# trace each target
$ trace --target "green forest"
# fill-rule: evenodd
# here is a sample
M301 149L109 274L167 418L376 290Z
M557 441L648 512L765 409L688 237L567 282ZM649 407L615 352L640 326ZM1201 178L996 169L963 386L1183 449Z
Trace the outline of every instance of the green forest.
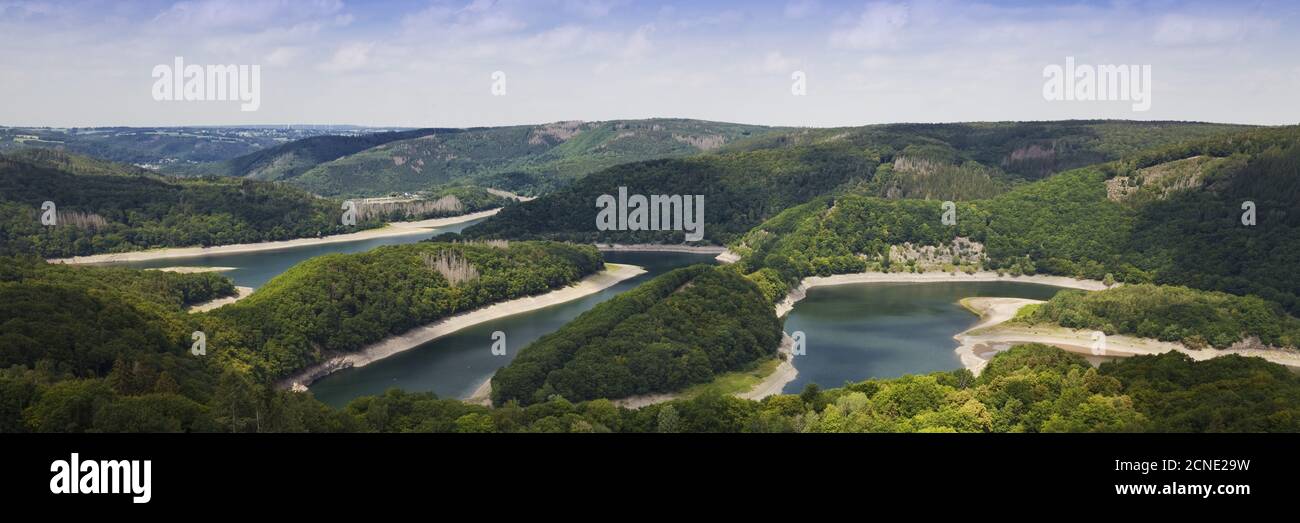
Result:
M273 279L248 298L199 316L211 351L215 351L215 359L264 381L274 380L333 355L354 351L384 338L450 315L506 300L538 294L573 283L604 268L602 258L593 247L541 242L511 242L504 244L422 242L414 244L385 246L361 253L324 255L302 262Z
M344 227L341 222L341 201L320 199L300 190L278 184L245 180L167 178L141 173L135 168L55 154L0 156L0 254L34 254L48 258L131 251L160 247L207 246L280 240L336 234L381 225L377 220L359 221L355 227ZM41 206L46 200L56 203L59 221L53 226L41 225Z
M1238 296L1220 292L1194 290L1186 287L1138 284L1128 285L1097 292L1064 290L1045 303L1025 310L1015 319L1030 323L1052 323L1071 328L1099 330L1109 334L1128 334L1140 337L1181 342L1191 348L1225 348L1244 339L1256 336L1264 344L1276 347L1300 347L1300 320L1289 315L1276 304L1254 296Z
M304 394L276 389L267 381L217 359L189 355L190 332L205 321L204 315L186 315L182 306L230 292L228 280L214 275L50 265L36 259L8 258L0 266L0 291L4 334L0 338L0 432L912 432L1079 432L1102 431L1216 432L1300 432L1300 376L1262 359L1227 356L1199 362L1177 353L1123 359L1094 368L1079 356L1041 345L1024 345L996 355L977 378L965 370L864 381L829 390L810 385L801 393L751 401L710 393L633 410L618 408L609 399L571 400L557 393L535 402L507 401L493 408L394 389L380 395L357 398L342 409L333 409ZM695 267L677 273L699 273L671 294L681 295L711 276L735 286L745 281L726 269ZM771 315L751 284L744 293ZM636 308L625 300L617 308Z
M682 232L626 231L597 231L595 200L601 194L615 194L621 185L632 194L705 195L705 242L727 245L784 210L823 196L861 194L889 198L927 198L965 200L993 197L1014 187L1072 168L1116 159L1145 148L1172 145L1188 140L1220 136L1246 127L1205 124L1080 121L1074 122L962 124L904 124L828 129L779 130L738 140L712 153L687 158L628 163L596 172L532 201L508 210L466 231L466 235L497 238L536 238L605 243L682 243Z
M492 399L497 406L512 401L528 404L543 402L555 395L574 401L676 391L693 384L710 382L717 374L741 369L761 359L775 357L781 338L781 324L757 288L736 272L704 264L671 271L594 307L560 329L525 347L510 364L498 370L492 379Z
M770 297L783 296L785 289L805 276L876 270L910 270L888 264L888 247L906 242L941 246L960 236L986 245L984 268L1018 274L1050 274L1134 283L1158 283L1254 295L1280 304L1293 314L1300 310L1300 279L1292 268L1300 266L1300 215L1294 211L1300 198L1300 126L1246 132L1231 139L1214 139L1172 147L1113 163L1073 170L1036 182L1021 185L990 199L955 203L956 226L942 225L942 204L933 200L892 200L854 193L816 199L777 215L731 243L730 248L743 256L742 266ZM1216 158L1233 158L1190 178L1186 188L1147 199L1119 200L1108 197L1107 181L1135 170L1187 157L1217 154ZM1258 224L1249 227L1242 223L1244 201L1256 204Z

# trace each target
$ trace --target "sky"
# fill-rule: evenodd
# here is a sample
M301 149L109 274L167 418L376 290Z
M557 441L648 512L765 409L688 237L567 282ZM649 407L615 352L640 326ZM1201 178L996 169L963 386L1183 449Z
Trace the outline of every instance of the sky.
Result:
M1300 2L872 1L797 0L765 1L505 0L365 1L346 0L0 1L0 126L323 124L424 127L489 126L571 120L677 117L756 124L825 127L880 123L1083 119L1188 120L1260 124L1300 124ZM242 111L238 102L154 100L155 66L172 64L179 55L187 64L260 66L258 110ZM1072 101L1044 99L1045 67L1065 65L1068 57L1078 64L1149 67L1151 107L1143 112L1123 100ZM803 95L795 95L795 72L802 72Z

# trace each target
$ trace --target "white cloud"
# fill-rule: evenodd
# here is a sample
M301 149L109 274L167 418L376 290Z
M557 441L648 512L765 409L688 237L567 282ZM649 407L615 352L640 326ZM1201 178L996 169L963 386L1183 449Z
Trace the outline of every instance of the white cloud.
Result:
M796 61L786 57L778 51L771 51L765 55L761 64L758 68L759 71L766 74L789 74L797 68Z
M176 29L217 28L254 30L270 25L289 25L306 20L339 15L344 6L342 0L188 0L175 3L155 17L154 22L161 26Z
M1252 18L1193 16L1178 14L1172 14L1161 17L1152 36L1154 43L1165 45L1193 45L1216 44L1239 41L1251 36L1270 31L1276 26L1276 22Z
M265 65L280 67L291 65L302 53L304 49L297 47L277 47L263 57L262 61Z
M807 16L820 9L820 3L816 0L791 0L784 6L784 15L789 18L799 19Z
M646 24L641 26L629 36L622 52L623 57L629 59L635 59L640 58L648 54L653 47L649 37L655 30L655 24Z
M850 49L877 49L895 47L904 34L909 21L909 8L908 4L883 3L869 4L855 24L850 27L833 31L830 36L831 46Z
M620 0L564 0L564 6L565 10L587 18L599 18L607 16L612 10L624 2Z
M466 38L506 34L526 28L528 24L506 6L501 6L492 0L475 0L461 7L450 7L444 4L436 4L418 12L403 17L402 24L410 36L421 38Z
M373 42L355 42L340 46L334 53L329 61L322 64L318 67L324 71L334 73L348 72L363 68L369 63L371 50L375 47Z

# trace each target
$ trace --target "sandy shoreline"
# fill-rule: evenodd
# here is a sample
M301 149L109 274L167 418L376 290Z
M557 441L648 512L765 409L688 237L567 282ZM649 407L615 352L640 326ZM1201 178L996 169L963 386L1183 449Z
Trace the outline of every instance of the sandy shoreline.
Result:
M598 244L593 244L598 250L608 252L675 252L705 254L719 254L726 251L725 247L702 245L703 246L681 245L651 244Z
M778 350L779 356L783 358L775 370L749 391L735 396L744 399L758 401L770 396L781 394L785 386L797 377L798 372L793 363L794 357L793 350L794 340L787 334L783 332L781 343Z
M237 269L233 267L213 267L191 266L172 266L174 267L151 268L146 270L164 272L169 272L183 274L188 274L212 272L227 272Z
M1106 285L1099 281L1091 280L1082 280L1059 276L1029 275L1016 276L1002 275L989 271L982 271L971 274L963 272L950 273L946 272L896 273L871 272L834 275L825 277L817 276L804 278L799 286L789 292L784 300L776 305L776 313L778 317L783 317L793 309L794 304L806 297L806 292L813 287L865 283L923 283L946 282L996 282L1000 281L1041 284L1059 287L1094 291L1107 289Z
M132 252L101 254L68 258L46 260L50 263L89 264L128 262L248 253L283 249L297 247L349 242L379 238L426 233L429 229L457 224L491 216L499 212L500 208L452 217L405 222L392 222L383 227L355 232L315 238L302 238L278 241L205 247L174 247Z
M220 298L193 305L187 308L188 313L206 312L240 300L252 294L254 290L252 287L236 286L237 295L233 296Z
M1233 354L1260 358L1292 368L1300 368L1300 351L1251 348L1237 348L1192 350L1180 343L1123 335L1105 336L1105 351L1093 353L1093 331L1072 329L1047 325L1005 325L1021 307L1042 301L1012 298L967 298L962 304L981 315L981 321L976 325L954 336L960 345L956 351L964 367L978 375L994 355L1016 344L1027 343L1040 343L1054 346L1086 357L1121 358L1139 355L1153 355L1173 351L1181 352L1198 361Z
M485 322L569 301L592 294L645 272L643 268L631 265L607 264L605 270L585 278L569 286L553 290L544 294L514 299L450 316L369 345L358 351L334 357L311 366L279 381L277 387L304 391L310 383L340 369L365 366L370 363L410 349L465 328Z

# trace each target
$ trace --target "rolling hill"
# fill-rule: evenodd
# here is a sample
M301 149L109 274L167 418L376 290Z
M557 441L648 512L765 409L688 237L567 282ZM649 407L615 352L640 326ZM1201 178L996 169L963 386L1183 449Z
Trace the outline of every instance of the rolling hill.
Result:
M773 131L766 127L677 119L654 119L599 122L561 122L539 125L459 129L426 129L353 137L318 137L301 140L220 163L186 168L180 174L205 174L285 181L322 196L372 196L423 190L435 185L462 182L531 194L562 185L585 174L625 162L692 155L714 150L731 142Z
M996 196L1069 167L1117 159L1131 152L1236 132L1246 127L1199 123L1074 121L1041 123L907 124L835 129L778 130L721 147L716 153L681 159L670 159L619 165L588 176L558 191L510 209L464 232L469 236L500 238L541 238L620 243L681 242L684 234L642 231L597 231L595 199L625 186L630 194L698 194L706 196L704 236L707 243L725 244L781 211L828 194L859 194L891 199L971 200Z

